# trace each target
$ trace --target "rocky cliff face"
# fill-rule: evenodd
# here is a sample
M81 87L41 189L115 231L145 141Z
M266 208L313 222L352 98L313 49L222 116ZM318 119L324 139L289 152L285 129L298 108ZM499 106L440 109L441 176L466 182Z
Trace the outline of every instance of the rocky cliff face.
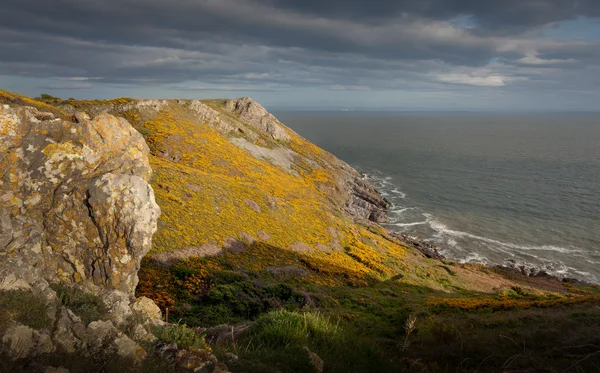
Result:
M65 101L57 106L71 113L83 110L94 116L106 113L127 118L146 139L150 147L150 162L156 173L152 182L163 213L159 223L162 227L155 238L153 254L176 250L181 253L206 252L202 247L216 247L209 252L226 252L232 239L242 243L247 234L255 239L261 236L273 238L268 242L283 248L297 247L296 243L303 243L314 249L322 248L337 238L329 232L347 229L347 225L337 218L340 214L356 221L385 221L388 202L351 167L334 156L315 146L281 123L261 105L248 97L231 100L142 100L120 99L105 101ZM252 220L239 218L252 216ZM297 230L300 221L304 226Z
M327 157L332 171L339 177L338 181L345 195L341 197L345 202L345 211L351 216L360 219L370 220L376 222L383 222L387 220L385 211L390 205L382 196L351 167L344 162L334 157ZM228 112L236 114L240 119L254 128L267 134L274 139L289 143L291 138L286 131L291 131L283 126L275 116L270 113L261 105L246 96L245 98L226 101L223 108Z
M134 295L141 258L150 250L160 211L148 182L152 173L148 160L149 149L143 138L126 120L103 113L92 119L82 112L69 117L66 113L39 110L33 106L2 104L0 108L0 293L3 300L14 299L0 309L0 349L11 359L29 358L54 353L96 354L111 351L137 360L146 353L120 329L136 313L139 321L138 336L141 340L149 336L144 324L160 323L160 309L146 297L136 300ZM83 319L70 309L73 297L81 297L98 309L98 319ZM36 319L26 315L36 309L46 310Z
M52 282L75 283L92 288L113 289L132 295L137 284L137 273L141 259L150 248L160 210L155 202L153 190L148 183L151 173L148 161L148 148L142 136L123 119L104 114L91 119L86 114L77 114L70 122L30 107L12 107L5 105L0 108L0 222L0 276L3 280L0 289L23 287L40 279Z
M286 141L290 141L290 137L284 129L280 122L261 105L247 97L234 100L227 101L224 107L226 111L236 114L240 119L256 129L267 134L276 140Z

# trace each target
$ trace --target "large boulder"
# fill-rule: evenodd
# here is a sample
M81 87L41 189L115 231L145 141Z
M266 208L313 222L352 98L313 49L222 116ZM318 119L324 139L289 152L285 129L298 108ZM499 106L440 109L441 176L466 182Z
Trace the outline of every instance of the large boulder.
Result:
M81 112L68 121L31 107L2 105L0 109L0 279L12 279L5 287L23 288L41 279L51 282L74 283L91 290L117 290L132 297L137 283L137 273L142 258L150 248L160 210L155 202L153 190L148 183L151 173L148 158L149 150L142 136L124 119L101 113L93 119Z

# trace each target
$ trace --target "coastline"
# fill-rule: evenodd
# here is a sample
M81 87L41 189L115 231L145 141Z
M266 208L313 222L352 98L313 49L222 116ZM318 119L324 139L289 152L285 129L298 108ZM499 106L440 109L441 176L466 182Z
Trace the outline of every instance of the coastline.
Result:
M596 229L599 207L596 195L598 183L597 175L589 173L588 166L595 167L599 158L575 146L578 141L587 146L598 133L590 129L590 121L582 122L577 134L565 143L557 140L567 134L564 118L555 118L546 124L553 129L552 133L542 135L534 147L527 144L545 125L540 116L507 118L496 116L466 117L458 115L433 117L425 114L414 116L393 115L385 116L368 115L347 117L309 113L282 115L281 119L304 136L348 163L361 173L372 177L371 181L394 206L389 209L390 222L382 225L388 229L435 243L439 251L449 259L460 262L533 268L546 271L554 276L583 279L592 283L600 283L600 232ZM499 136L498 143L485 135L493 133ZM344 132L343 139L331 135ZM548 154L543 149L558 149Z
M578 284L590 284L594 283L585 279L581 279L570 277L562 277L550 274L544 270L540 270L534 267L529 267L524 265L520 265L514 260L507 265L497 264L477 264L492 270L509 272L523 277L536 278L540 278L554 280L565 283ZM406 235L398 232L394 232L384 228L389 237L385 237L389 239L394 239L421 252L426 258L436 260L446 264L450 263L457 264L467 264L449 260L440 252L435 244L422 239Z
M399 189L399 187L389 181L391 178L380 172L367 172L361 167L357 165L353 165L354 168L360 171L365 181L372 185L375 190L385 199L390 201L391 205L386 210L388 217L388 222L383 222L378 222L381 227L387 232L389 236L419 251L426 257L447 263L470 264L476 264L490 269L506 271L526 277L555 279L560 282L582 284L594 284L598 283L583 276L576 276L570 275L564 276L552 273L546 269L542 269L537 266L519 262L514 259L506 259L504 263L498 261L489 263L485 262L463 262L459 259L451 259L442 252L449 250L441 250L437 244L426 238L397 231L385 225L395 225L388 223L394 219L389 214L394 212L394 208L398 207L394 201L394 195L402 201L407 195ZM411 207L402 206L401 210L408 210L415 208ZM381 190L386 187L391 190ZM413 224L409 223L404 226L410 226ZM480 255L475 251L478 256Z

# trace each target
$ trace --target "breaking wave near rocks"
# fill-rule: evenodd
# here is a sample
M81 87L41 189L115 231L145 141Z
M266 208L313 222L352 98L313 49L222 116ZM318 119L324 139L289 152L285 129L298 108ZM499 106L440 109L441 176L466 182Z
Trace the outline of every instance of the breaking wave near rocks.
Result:
M388 212L389 221L384 226L393 231L407 235L415 239L435 244L440 252L449 259L464 263L476 263L488 265L501 265L519 268L534 272L543 271L555 276L577 278L596 283L600 282L599 278L582 265L574 264L579 263L595 266L600 264L600 258L595 257L593 252L579 247L558 245L544 242L544 232L532 232L530 227L516 226L512 227L507 223L499 223L495 226L492 222L482 223L483 218L456 211L449 212L444 211L438 212L435 207L429 206L421 201L416 201L404 192L399 184L394 178L376 170L363 171L365 176L392 205ZM539 238L539 242L534 242L530 237ZM527 237L521 241L517 235ZM495 229L499 234L495 235Z

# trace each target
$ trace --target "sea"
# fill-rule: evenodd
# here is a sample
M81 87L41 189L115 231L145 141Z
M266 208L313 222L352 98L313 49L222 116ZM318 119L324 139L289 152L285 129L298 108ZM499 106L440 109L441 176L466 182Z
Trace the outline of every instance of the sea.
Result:
M451 260L492 265L522 265L562 277L569 277L600 283L600 113L503 113L459 112L336 112L280 111L275 113L280 120L304 137L350 164L366 176L393 205L389 213L390 220L387 228L423 240L435 243L442 254Z

